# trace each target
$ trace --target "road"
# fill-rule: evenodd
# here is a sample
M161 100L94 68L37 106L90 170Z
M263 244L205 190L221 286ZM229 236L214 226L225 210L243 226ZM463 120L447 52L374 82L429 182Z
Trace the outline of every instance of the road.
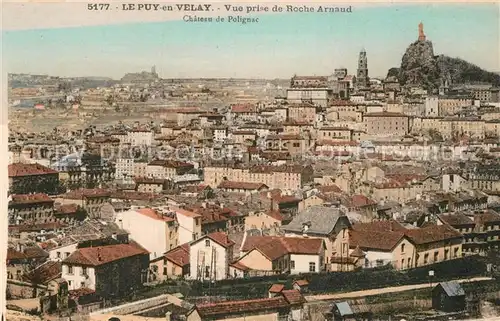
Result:
M406 291L427 288L431 285L428 283L424 283L422 284L408 285L392 287L374 289L358 291L343 293L329 294L313 295L305 297L308 302L328 300L351 299L359 298L369 296L392 293L402 292ZM455 280L458 282L461 283L475 282L487 280L492 280L492 278L486 277L477 277L475 278Z

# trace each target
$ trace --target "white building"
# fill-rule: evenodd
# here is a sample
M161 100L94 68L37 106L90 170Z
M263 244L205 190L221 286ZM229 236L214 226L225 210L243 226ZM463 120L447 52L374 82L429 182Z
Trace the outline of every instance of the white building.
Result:
M425 116L428 117L435 117L439 116L439 101L438 97L426 97L424 108L425 108Z
M134 176L134 159L130 158L119 158L121 159L117 159L115 167L115 178L118 180L131 180Z
M133 146L151 146L154 138L153 131L145 129L135 129L128 132L127 137L127 142L128 142Z
M176 219L179 225L178 234L178 244L182 244L187 243L193 241L197 239L201 236L201 215L195 213L184 209L177 208L172 210L176 213Z
M166 252L174 248L178 245L178 225L173 211L171 215L165 214L163 215L150 208L142 208L118 213L116 219L116 223L123 229L130 233L130 237L150 252L150 260L153 260L161 256Z
M216 232L203 236L190 244L190 278L197 280L221 280L230 277L229 266L233 258L233 248L235 243L223 232Z
M332 96L332 90L325 88L291 88L287 90L287 101L290 103L300 103L304 101L312 101L313 104L325 107L327 106L329 98Z

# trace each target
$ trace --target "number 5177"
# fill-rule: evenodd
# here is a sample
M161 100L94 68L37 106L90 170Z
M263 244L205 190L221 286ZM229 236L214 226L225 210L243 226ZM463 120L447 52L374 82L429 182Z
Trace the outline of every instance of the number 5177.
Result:
M95 11L100 11L109 10L110 4L98 3L100 4L94 3L96 4L90 4L89 2L88 6L88 10Z

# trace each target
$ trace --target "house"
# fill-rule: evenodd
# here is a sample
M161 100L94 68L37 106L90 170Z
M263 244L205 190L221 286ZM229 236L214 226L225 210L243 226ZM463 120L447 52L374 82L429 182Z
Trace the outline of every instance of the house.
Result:
M309 282L306 280L295 280L292 285L293 289L300 291L302 293L307 292L308 290Z
M31 164L19 163L16 163L8 165L8 169L9 191L13 194L20 194L43 193L50 195L54 195L58 193L59 183L59 173L55 170L49 168L37 163Z
M231 240L229 238L226 233L220 232L215 232L203 236L200 238L190 243L189 256L190 269L189 278L196 280L221 280L229 277L229 265L233 258L233 248L235 243Z
M189 275L190 271L190 248L189 243L185 243L167 252L162 256L155 259L150 262L150 281L163 281L167 279L175 279L184 277Z
M284 219L283 215L279 211L275 211L271 210L272 211L264 211L260 212L252 213L245 217L245 231L252 229L256 229L265 230L275 228L277 228L281 226Z
M325 260L324 262L326 270L339 269L339 268L346 269L352 264L348 262L338 261L337 258L344 258L349 256L349 235L348 231L351 226L349 219L343 211L336 207L312 206L297 214L288 225L281 226L287 237L298 237L319 238L324 240L325 244Z
M448 282L443 282L439 283L433 288L432 293L432 305L433 309L440 311L447 312L458 312L466 310L466 298L465 291L459 283L455 281L450 281Z
M268 188L265 184L261 183L239 182L223 180L217 188L222 191L233 193L243 193L249 195L249 194L264 191L268 189Z
M131 210L117 214L116 219L122 228L130 233L130 237L150 252L150 259L152 260L163 256L164 253L174 248L178 245L178 231L179 227L174 212L163 214L149 208L140 208L142 209Z
M195 321L208 320L215 321L222 320L229 321L246 320L270 321L282 320L299 321L303 320L303 307L306 299L301 295L299 291L293 290L283 290L280 295L270 298L266 298L235 301L228 301L198 305L187 315L187 321Z
M197 239L201 236L202 230L202 215L198 214L193 211L188 210L181 208L172 208L172 211L174 211L176 216L176 220L179 224L178 235L178 244L188 243Z
M149 252L134 242L126 244L121 244L81 248L72 253L69 257L62 261L62 278L66 279L70 290L82 288L88 288L94 290L96 294L102 297L119 297L127 294L136 289L140 288L146 280L149 263Z
M23 221L30 224L37 223L45 223L54 220L54 200L46 194L40 193L34 194L14 194L10 196L8 207L9 224L20 225Z
M281 236L247 236L245 239L241 249L241 255L237 262L249 268L253 275L277 274L288 273L292 274L309 273L317 273L324 270L324 258L325 248L324 241L320 238L283 237Z
M328 320L337 321L360 321L371 320L372 313L364 306L361 307L352 305L345 301L343 302L337 302L333 304L331 312L331 319Z

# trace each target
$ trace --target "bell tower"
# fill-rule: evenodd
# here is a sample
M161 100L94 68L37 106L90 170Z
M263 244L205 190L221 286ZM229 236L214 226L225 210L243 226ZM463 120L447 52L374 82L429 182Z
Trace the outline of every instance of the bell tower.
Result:
M357 73L356 82L357 86L363 88L368 87L369 84L368 71L367 57L365 49L364 49L360 52L359 56Z

